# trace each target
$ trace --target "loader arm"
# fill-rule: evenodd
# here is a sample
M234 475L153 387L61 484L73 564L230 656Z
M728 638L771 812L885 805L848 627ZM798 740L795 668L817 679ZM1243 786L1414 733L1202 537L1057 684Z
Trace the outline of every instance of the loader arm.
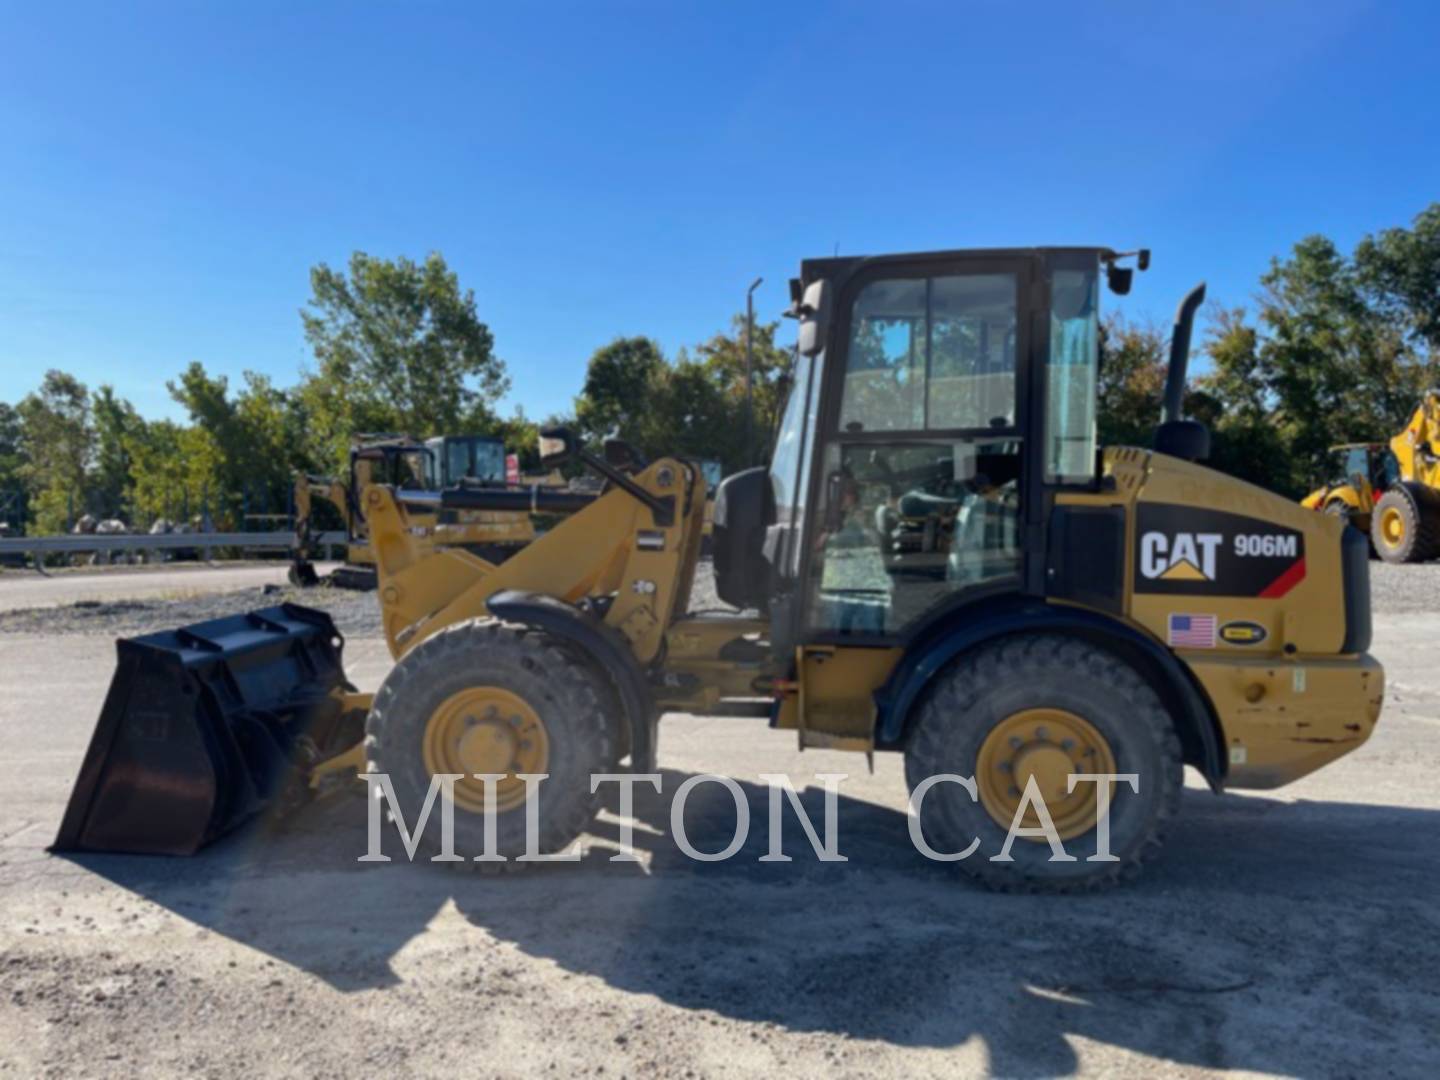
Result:
M366 487L363 497L376 565L384 634L392 655L397 659L438 631L468 619L488 617L487 601L500 590L540 593L576 606L591 601L591 610L624 636L639 663L648 664L659 654L666 629L685 610L699 554L705 501L705 482L700 470L685 462L668 457L650 465L632 478L641 489L674 508L668 523L629 492L613 487L498 566L460 548L429 545L427 527L415 525L416 507L455 506L482 500L484 492L446 492L423 499L380 484Z

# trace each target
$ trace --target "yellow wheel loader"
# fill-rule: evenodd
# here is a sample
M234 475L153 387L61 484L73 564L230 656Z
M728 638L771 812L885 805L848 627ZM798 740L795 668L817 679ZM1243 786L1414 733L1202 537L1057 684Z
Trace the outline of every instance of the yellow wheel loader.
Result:
M296 546L289 577L292 584L309 587L320 582L312 560L321 530L316 527L315 499L333 504L346 536L346 563L327 578L329 583L346 588L371 589L376 583L368 526L358 494L370 483L384 482L407 488L433 490L441 487L477 484L503 485L506 481L505 447L500 439L483 436L441 436L421 442L402 435L358 435L351 448L348 481L306 474L297 475L294 490ZM418 515L414 525L438 543L463 547L496 564L535 538L535 528L528 512L482 511L465 513L443 512L430 519Z
M1440 391L1426 394L1403 429L1386 444L1348 444L1331 449L1343 462L1343 477L1314 490L1301 501L1304 506L1344 518L1369 535L1374 551L1385 561L1395 563L1421 562L1440 557Z
M1366 534L1370 533L1375 502L1398 478L1398 465L1385 443L1353 443L1330 447L1332 479L1313 490L1300 501L1302 506L1339 517Z
M1280 787L1352 751L1369 737L1381 711L1384 672L1372 657L1365 539L1339 521L1202 466L1209 432L1179 415L1198 286L1178 310L1161 424L1153 450L1095 445L1096 369L1101 284L1127 292L1134 270L1109 248L1038 248L806 260L792 289L799 341L791 391L768 465L725 478L715 503L714 562L718 593L735 611L689 613L704 520L705 480L696 461L588 453L562 428L541 436L547 464L579 461L606 481L599 496L500 565L413 536L415 515L505 508L506 492L459 488L425 492L372 484L362 494L375 557L384 636L397 662L374 695L355 692L343 678L340 636L324 614L291 605L120 643L120 666L56 842L61 849L188 853L258 812L364 770L389 777L397 803L413 821L440 776L454 776L455 850L519 856L531 807L538 811L539 851L563 850L598 812L595 774L655 769L663 714L753 714L809 748L901 753L922 837L967 873L999 889L1093 889L1131 875L1156 854L1178 807L1186 764L1215 789ZM935 515L945 550L890 543L877 527L883 509ZM441 843L441 814L431 814L420 837L433 852ZM532 804L520 775L545 774ZM575 496L540 491L541 503Z

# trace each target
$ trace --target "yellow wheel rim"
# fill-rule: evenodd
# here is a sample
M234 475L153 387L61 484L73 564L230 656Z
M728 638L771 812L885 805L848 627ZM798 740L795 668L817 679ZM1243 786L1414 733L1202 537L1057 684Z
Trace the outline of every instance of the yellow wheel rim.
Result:
M1381 514L1381 532L1386 543L1392 547L1397 546L1405 539L1405 520L1399 510L1393 507L1387 507Z
M470 687L449 697L435 710L426 726L423 744L424 763L429 774L462 774L454 789L455 805L474 814L484 812L484 784L471 778L476 774L505 774L495 785L497 812L511 810L524 803L526 787L516 774L545 773L549 754L548 734L543 722L529 704L513 692L497 687Z
M1082 835L1095 826L1097 800L1094 782L1077 783L1074 793L1067 791L1068 777L1075 773L1116 774L1115 757L1106 738L1088 721L1066 710L1041 708L1020 711L999 722L988 734L979 749L976 778L980 802L992 819L1007 831L1011 826L1030 777L1034 778L1059 835L1063 840ZM1032 805L1021 820L1022 827L1038 827L1039 817ZM1021 837L1042 844L1044 837Z

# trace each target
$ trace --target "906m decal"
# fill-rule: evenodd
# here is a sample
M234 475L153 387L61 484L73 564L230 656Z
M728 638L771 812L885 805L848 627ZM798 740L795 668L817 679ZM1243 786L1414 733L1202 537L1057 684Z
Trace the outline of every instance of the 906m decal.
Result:
M1305 577L1304 540L1302 532L1242 515L1175 504L1138 504L1134 580L1136 593L1274 598L1284 595Z

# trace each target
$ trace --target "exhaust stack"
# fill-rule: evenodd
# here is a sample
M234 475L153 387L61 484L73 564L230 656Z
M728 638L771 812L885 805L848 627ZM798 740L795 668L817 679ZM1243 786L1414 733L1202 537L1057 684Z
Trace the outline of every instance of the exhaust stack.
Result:
M1178 306L1172 331L1169 362L1163 400L1162 422L1156 430L1155 447L1157 452L1189 461L1199 461L1209 457L1210 435L1208 428L1196 421L1183 419L1182 414L1194 318L1206 295L1206 285L1202 282L1191 289Z

